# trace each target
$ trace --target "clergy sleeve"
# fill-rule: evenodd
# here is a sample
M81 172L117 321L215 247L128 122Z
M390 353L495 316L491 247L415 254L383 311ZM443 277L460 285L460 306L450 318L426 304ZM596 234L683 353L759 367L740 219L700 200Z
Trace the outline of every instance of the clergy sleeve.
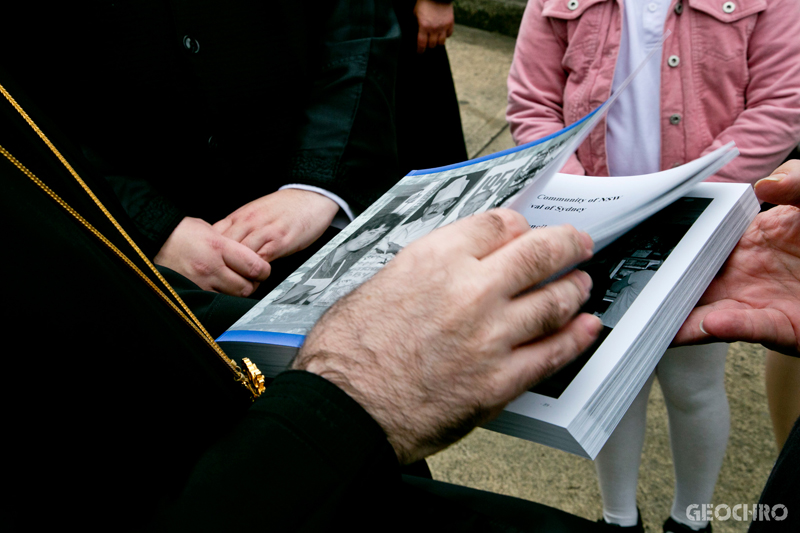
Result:
M274 531L327 529L334 522L354 523L382 507L393 504L393 494L399 487L400 474L396 457L381 428L359 405L340 389L317 375L300 371L289 371L278 376L238 425L205 453L195 468L180 498L167 515L163 524L165 530L217 531L250 530L254 524L263 523L266 529Z
M340 196L357 212L366 208L392 186L397 173L397 160L395 130L393 118L395 76L400 35L399 26L389 3L341 0L334 4L322 26L317 61L313 67L312 84L309 102L303 112L305 122L298 135L298 149L292 160L289 179L293 182L319 187Z

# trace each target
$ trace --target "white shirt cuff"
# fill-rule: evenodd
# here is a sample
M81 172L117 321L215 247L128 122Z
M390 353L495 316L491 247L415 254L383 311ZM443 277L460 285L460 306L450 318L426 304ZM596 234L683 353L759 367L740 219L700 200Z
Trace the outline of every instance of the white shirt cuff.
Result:
M337 195L318 187L302 184L288 184L281 187L279 190L288 189L298 189L318 193L332 200L340 207L340 211L336 215L331 223L331 226L339 229L343 229L350 222L355 218L347 202Z

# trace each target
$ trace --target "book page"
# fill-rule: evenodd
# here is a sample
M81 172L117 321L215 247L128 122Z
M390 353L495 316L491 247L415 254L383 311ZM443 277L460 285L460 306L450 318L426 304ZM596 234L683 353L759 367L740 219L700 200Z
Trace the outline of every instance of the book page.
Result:
M541 187L535 185L521 195L513 207L525 217L532 228L569 224L590 234L600 249L629 229L678 197L695 184L711 175L734 156L736 152L732 145L727 145L714 152L680 167L653 174L621 177L597 177L560 174Z

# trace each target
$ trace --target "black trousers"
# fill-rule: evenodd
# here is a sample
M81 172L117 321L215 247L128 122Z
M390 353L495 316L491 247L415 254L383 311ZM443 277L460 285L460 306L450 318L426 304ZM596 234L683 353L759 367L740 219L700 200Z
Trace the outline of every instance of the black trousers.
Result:
M614 531L608 525L587 520L554 508L521 499L417 477L403 476L403 482L406 487L405 496L408 500L405 506L418 522L426 525L424 529L447 531L479 531L484 532L507 531L523 531L557 533L566 532L595 532Z

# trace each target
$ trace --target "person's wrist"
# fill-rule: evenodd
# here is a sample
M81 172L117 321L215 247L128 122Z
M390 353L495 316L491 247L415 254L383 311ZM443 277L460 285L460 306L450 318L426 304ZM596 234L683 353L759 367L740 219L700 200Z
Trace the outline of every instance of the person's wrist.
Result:
M287 189L293 191L297 194L302 196L311 204L313 209L321 216L333 218L340 208L338 204L334 200L323 194L318 192L301 189Z
M315 193L334 202L343 213L345 214L347 222L351 221L355 218L354 214L349 205L344 199L330 191L316 186L307 185L305 184L294 183L282 186L279 191L289 190L294 191L302 191ZM339 211L337 210L334 214L335 214Z
M323 348L316 349L314 339L305 345L292 366L293 370L302 370L318 375L338 387L360 405L382 429L394 451L400 464L407 464L420 458L414 452L413 435L411 422L413 410L399 404L398 383L387 394L384 378L373 374L371 365L362 365L358 361L369 360L369 354L360 352L355 346L349 348L339 345L337 349ZM397 415L401 413L405 413L403 417L405 424L398 423Z

